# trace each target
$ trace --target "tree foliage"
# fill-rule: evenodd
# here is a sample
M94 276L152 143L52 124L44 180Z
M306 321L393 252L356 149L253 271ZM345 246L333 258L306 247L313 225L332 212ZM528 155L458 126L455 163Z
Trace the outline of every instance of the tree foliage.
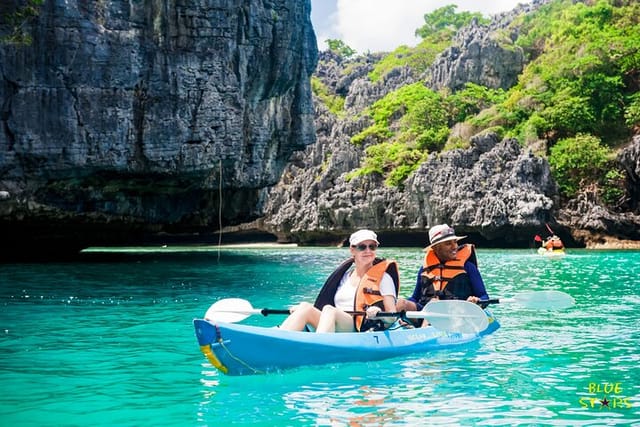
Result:
M454 93L447 97L445 108L447 109L452 125L459 122L463 122L469 118L476 115L485 109L504 101L506 97L504 89L493 89L473 83L467 83L464 89Z
M437 41L431 40L424 40L415 47L400 46L376 63L373 70L369 74L369 80L376 82L390 71L398 67L408 67L413 70L417 76L425 72L433 62L439 53L443 51L451 42L447 39Z
M349 58L356 54L356 50L353 49L341 40L337 39L327 39L326 42L329 50L335 53L344 58Z
M434 92L421 83L415 83L399 88L376 102L365 112L373 119L373 124L351 138L352 143L367 146L364 166L356 174L378 173L386 177L388 185L400 185L414 171L430 152L439 152L448 146L454 148L463 145L460 141L453 141L447 146L451 126L456 123L474 115L505 98L505 92L500 89L493 89L470 83L461 91L451 94ZM372 145L392 143L391 148L377 149Z
M574 137L559 140L550 150L549 162L560 190L564 194L569 197L573 197L581 187L596 183L605 175L610 149L602 145L600 139L591 135L580 134Z
M45 0L26 0L23 5L15 7L15 10L0 17L0 28L2 28L2 35L0 35L0 43L11 44L23 44L27 45L31 44L32 40L31 36L28 31L27 26L30 21L39 15L41 7Z
M625 122L627 125L635 130L640 130L640 92L636 92L628 97L626 102L625 115Z
M457 6L452 4L437 9L430 13L424 15L425 24L415 31L415 35L424 39L442 32L452 33L465 26L470 24L474 18L481 24L485 24L490 22L479 13L464 12L456 13Z
M380 173L390 185L400 185L430 152L466 146L460 133L449 137L451 127L462 122L475 133L492 130L505 137L515 137L523 144L536 144L545 139L553 174L564 195L571 196L586 185L597 185L606 204L624 196L623 172L616 170L611 162L612 150L640 128L640 2L629 0L594 0L587 2L568 0L552 0L532 12L524 13L501 31L515 47L524 51L527 61L517 84L506 91L473 84L453 93L435 92L419 83L399 88L373 104L365 113L371 117L372 124L353 137L352 142L365 146L364 166L353 174ZM485 22L478 14L455 14L456 6L450 5L425 15L425 24L415 32L425 40L415 48L400 47L383 59L369 76L374 81L395 67L408 66L420 73L427 72L438 52L449 46L456 31L474 19Z
M521 27L521 34L516 43L532 55L533 59L526 67L518 84L509 91L509 97L500 110L511 128L510 136L521 137L523 129L538 129L538 137L550 139L552 143L561 138L571 137L581 133L589 133L599 137L608 145L630 134L629 123L635 121L633 95L639 86L640 64L640 4L631 1L627 6L615 7L612 0L596 0L593 4L573 3L569 0L558 0L542 7L538 12L528 15Z

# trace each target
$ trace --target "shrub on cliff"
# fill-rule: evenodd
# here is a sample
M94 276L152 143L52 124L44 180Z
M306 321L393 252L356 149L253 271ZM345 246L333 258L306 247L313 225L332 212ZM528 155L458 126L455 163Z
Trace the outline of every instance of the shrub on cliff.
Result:
M28 24L40 14L40 10L45 0L26 0L24 5L9 7L10 12L0 17L0 43L31 45L32 39L29 29Z
M310 81L313 94L324 103L329 110L333 113L337 115L344 113L344 98L338 95L331 94L329 90L322 82L318 77L312 76Z
M550 150L549 161L552 173L562 194L570 198L575 196L581 188L592 187L600 188L600 193L605 203L612 204L625 193L621 187L623 185L622 174L613 167L613 161L612 151L601 143L600 139L592 135L580 134L574 137L559 140Z
M415 31L415 35L423 39L416 47L400 46L383 58L374 68L368 76L374 82L396 67L405 66L410 67L418 76L426 71L440 53L450 45L456 32L461 28L467 25L474 19L483 25L490 22L479 13L464 12L455 13L456 5L447 5L423 16L425 24Z

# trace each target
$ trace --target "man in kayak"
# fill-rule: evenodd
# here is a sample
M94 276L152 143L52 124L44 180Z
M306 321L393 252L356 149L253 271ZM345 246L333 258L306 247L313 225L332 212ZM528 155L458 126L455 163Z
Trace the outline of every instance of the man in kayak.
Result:
M564 249L564 246L560 238L556 235L552 235L546 239L542 245L545 248L549 251L556 250L560 250Z
M470 244L458 245L458 241L467 236L456 236L454 229L446 224L432 226L429 232L430 245L425 249L426 253L423 264L418 271L416 286L411 297L405 299L399 298L396 307L396 311L411 311L422 310L431 299L453 299L469 301L475 303L489 299L483 280L478 269L474 246Z
M341 264L327 279L314 304L303 302L292 308L290 316L280 325L281 329L302 331L309 325L317 332L348 332L385 329L394 322L394 318L376 318L376 314L382 310L394 312L399 288L399 274L396 262L377 258L376 253L379 244L376 233L370 230L359 230L351 235L349 239L351 257ZM366 311L366 315L348 313L352 311L362 313Z

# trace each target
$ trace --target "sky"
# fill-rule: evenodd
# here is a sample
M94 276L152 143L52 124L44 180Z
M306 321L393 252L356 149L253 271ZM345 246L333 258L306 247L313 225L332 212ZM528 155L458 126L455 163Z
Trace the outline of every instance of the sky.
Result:
M486 17L510 10L520 3L527 4L531 0L311 0L312 6L311 17L320 50L327 50L326 39L340 39L359 53L390 51L401 45L415 46L419 41L414 34L416 29L424 24L423 16L438 8L452 4L457 5L456 12L468 11L481 13Z

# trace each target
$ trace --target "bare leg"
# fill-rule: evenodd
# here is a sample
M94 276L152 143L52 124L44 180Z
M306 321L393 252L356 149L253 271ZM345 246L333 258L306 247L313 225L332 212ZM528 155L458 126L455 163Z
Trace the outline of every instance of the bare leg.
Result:
M329 305L325 305L322 310L319 320L318 325L316 332L335 332L335 324L336 308Z
M330 333L335 332L354 332L354 326L352 316L333 306L327 305L323 307L318 324L316 332L326 332Z
M315 328L317 328L320 317L320 311L311 304L306 302L303 302L298 305L292 313L284 321L280 326L280 329L296 331L300 331L304 330L306 325L309 324Z
M335 324L335 328L336 332L355 332L353 316L343 311L338 309L336 311Z

